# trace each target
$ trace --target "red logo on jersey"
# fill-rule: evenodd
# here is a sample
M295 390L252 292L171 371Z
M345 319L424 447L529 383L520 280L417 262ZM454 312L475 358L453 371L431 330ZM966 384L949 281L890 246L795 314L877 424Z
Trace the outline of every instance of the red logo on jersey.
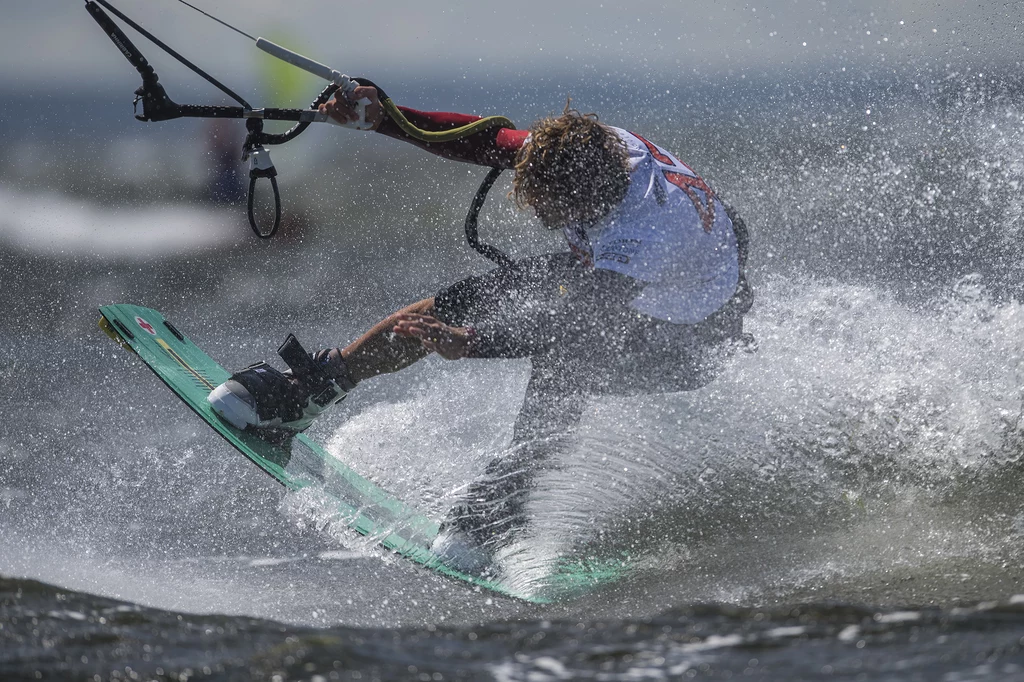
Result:
M711 190L701 178L667 170L662 170L668 181L685 192L693 204L701 220L702 226L705 232L711 233L715 218L714 195ZM700 190L704 195L703 199L696 193L695 189Z
M144 319L138 316L136 316L135 320L139 327L147 332L151 335L155 336L156 332L153 326Z
M643 143L654 158L661 163L666 165L673 166L677 165L673 160L673 159L664 153L654 145L643 137L635 133L630 133Z

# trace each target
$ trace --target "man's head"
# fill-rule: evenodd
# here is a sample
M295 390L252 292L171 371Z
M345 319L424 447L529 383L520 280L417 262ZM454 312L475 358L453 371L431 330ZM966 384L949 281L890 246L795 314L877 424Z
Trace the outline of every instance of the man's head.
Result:
M547 228L557 229L573 223L591 224L601 218L624 199L629 183L628 155L625 145L613 131L599 123L595 114L582 114L567 104L562 116L540 119L531 128L531 136L517 154L512 194L519 207L532 207Z

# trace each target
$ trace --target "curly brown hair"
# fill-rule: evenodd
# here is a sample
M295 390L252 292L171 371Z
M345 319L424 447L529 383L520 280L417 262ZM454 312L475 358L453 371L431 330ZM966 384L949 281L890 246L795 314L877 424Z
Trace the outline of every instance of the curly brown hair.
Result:
M599 220L624 199L629 185L629 163L625 143L609 128L599 123L597 114L583 114L572 108L569 100L561 116L543 118L532 125L529 139L518 152L515 163L515 175L511 195L519 208L533 207L546 226L553 229L577 222L588 224Z

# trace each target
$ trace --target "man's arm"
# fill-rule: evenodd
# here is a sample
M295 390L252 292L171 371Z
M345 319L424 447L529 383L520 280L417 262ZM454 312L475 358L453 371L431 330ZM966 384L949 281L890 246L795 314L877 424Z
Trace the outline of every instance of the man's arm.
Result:
M626 275L609 270L590 269L574 284L570 302L555 309L548 305L530 306L531 310L510 319L466 321L469 326L449 325L435 317L432 310L402 312L397 315L393 330L397 335L419 339L425 348L450 360L465 358L521 358L547 354L557 347L615 347L624 345L623 335L629 335L636 324L637 314L629 305L643 290L645 283Z
M438 143L423 142L409 136L386 114L376 130L390 137L407 141L425 150L446 158L491 167L512 168L517 153L529 131L524 131L493 127L453 141ZM420 129L431 131L443 131L459 127L480 120L479 116L447 112L424 112L404 107L398 107L408 120Z
M353 100L368 99L367 118L373 122L373 129L390 137L407 141L425 150L446 158L490 167L511 168L517 153L529 132L504 128L489 128L460 139L444 142L426 142L410 137L382 110L376 88L369 86L360 86L354 89L351 96ZM428 131L442 131L457 128L478 120L482 117L450 112L425 112L403 107L398 107L409 121L418 128ZM337 96L321 107L321 111L342 122L354 121L357 116L353 104Z

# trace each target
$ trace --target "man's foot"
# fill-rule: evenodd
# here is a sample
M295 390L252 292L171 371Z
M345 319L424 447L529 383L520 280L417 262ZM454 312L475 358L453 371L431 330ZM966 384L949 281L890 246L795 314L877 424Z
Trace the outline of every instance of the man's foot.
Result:
M261 361L238 372L210 393L208 401L215 412L234 427L243 430L250 428L283 430L297 433L303 431L321 414L344 397L356 385L349 377L344 361L337 350L321 351L312 355L307 353L292 334L278 351L290 369L282 372Z

